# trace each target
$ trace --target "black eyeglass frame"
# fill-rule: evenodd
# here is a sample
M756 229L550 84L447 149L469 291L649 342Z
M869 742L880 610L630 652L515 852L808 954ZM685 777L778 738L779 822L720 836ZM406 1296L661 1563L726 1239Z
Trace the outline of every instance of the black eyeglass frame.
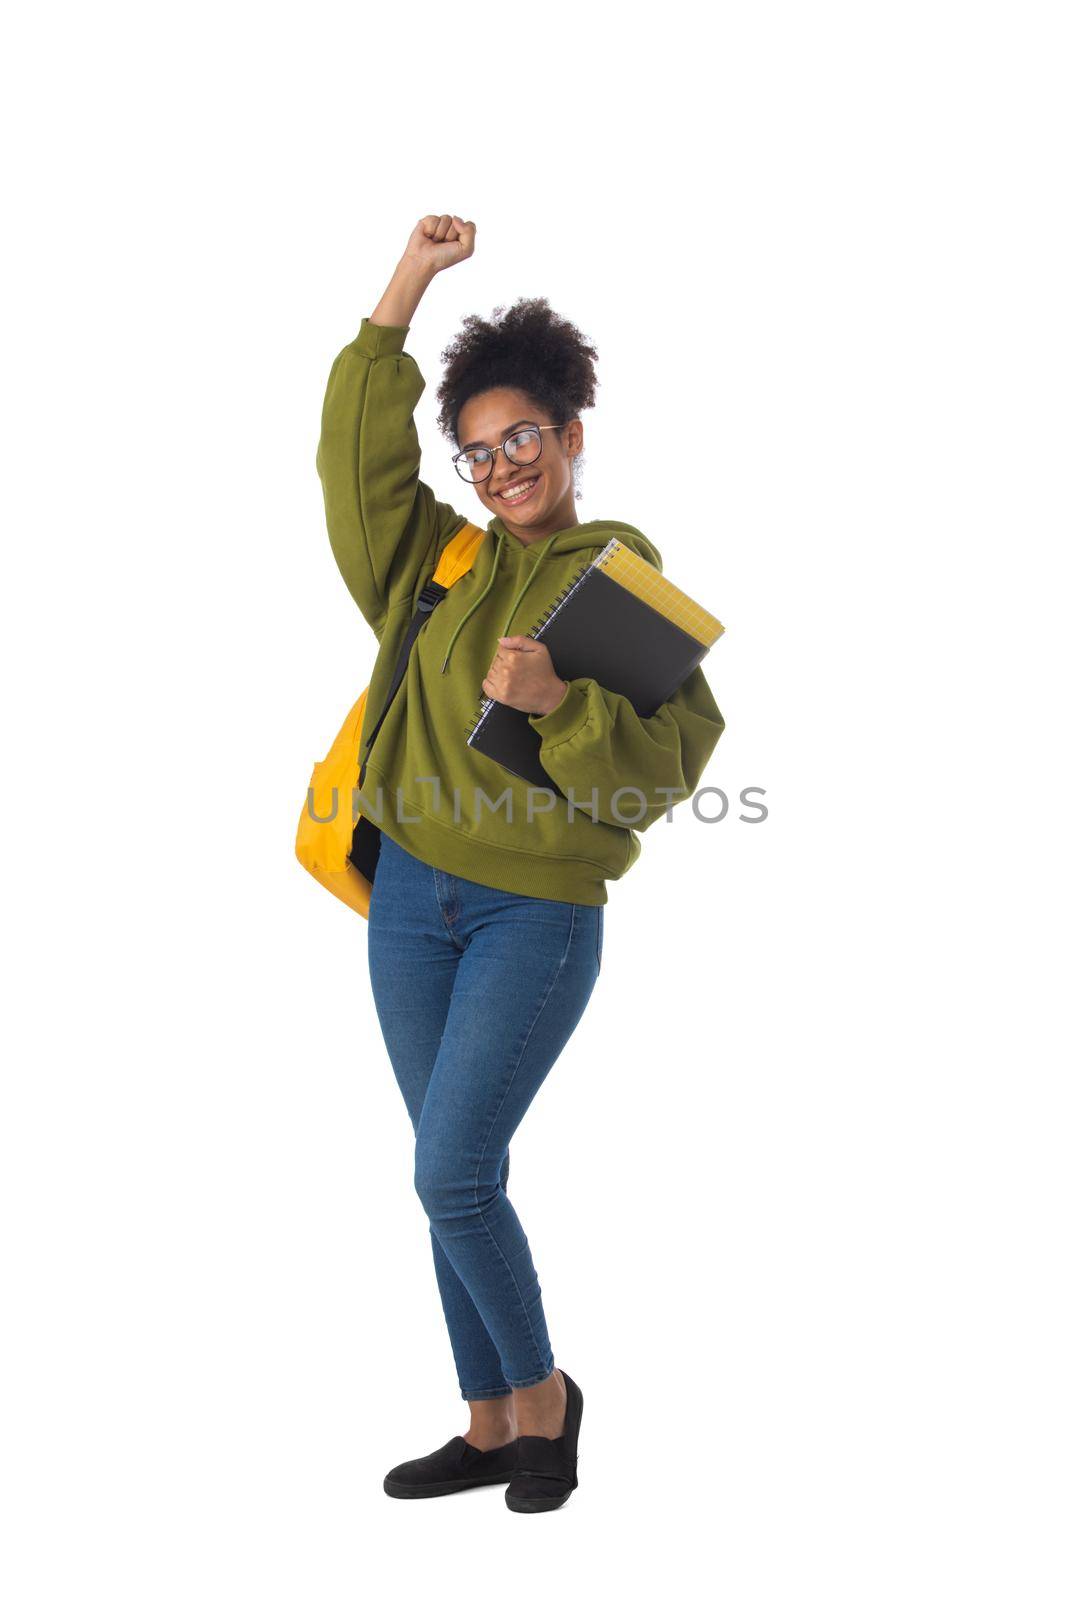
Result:
M470 450L460 450L452 456L451 460L462 481L473 484L486 481L491 478L494 468L493 457L497 451L502 451L512 464L520 466L533 465L543 452L543 432L561 428L578 419L569 419L563 424L545 424L527 423L514 430L497 446L480 445L475 448L489 452L489 470L477 478L466 478L460 468L461 459L468 454ZM528 461L518 463L506 448L512 440L522 434L531 432L536 433L538 440L538 448L537 455Z

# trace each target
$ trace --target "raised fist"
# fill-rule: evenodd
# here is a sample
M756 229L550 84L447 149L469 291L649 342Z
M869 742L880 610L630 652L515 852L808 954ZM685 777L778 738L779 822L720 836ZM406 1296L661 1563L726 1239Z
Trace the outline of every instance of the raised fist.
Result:
M473 253L476 228L474 221L465 221L458 216L445 214L440 216L429 215L421 219L412 232L404 253L407 258L415 261L423 270L435 273L466 259Z

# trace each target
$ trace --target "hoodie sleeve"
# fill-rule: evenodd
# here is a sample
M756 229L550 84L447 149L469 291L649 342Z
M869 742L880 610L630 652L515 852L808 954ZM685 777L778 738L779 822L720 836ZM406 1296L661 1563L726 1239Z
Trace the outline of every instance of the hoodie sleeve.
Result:
M606 689L589 676L571 679L561 704L547 715L528 717L542 738L540 756L544 768L565 793L572 792L575 806L600 821L644 832L672 807L693 794L725 724L702 668L698 666L671 698L650 717L641 719L627 697Z
M365 618L379 635L390 606L410 601L427 562L435 563L442 548L467 520L448 505L438 502L429 486L419 480L421 454L413 414L425 384L414 358L402 350L408 329L374 324L364 317L356 339L340 351L333 364L326 387L316 464L323 490L328 536L342 577Z

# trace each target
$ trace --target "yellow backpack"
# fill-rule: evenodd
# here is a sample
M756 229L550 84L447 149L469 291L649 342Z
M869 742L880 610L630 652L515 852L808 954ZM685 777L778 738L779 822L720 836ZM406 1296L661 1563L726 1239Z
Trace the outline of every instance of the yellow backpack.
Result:
M361 811L353 819L353 800L365 777L366 752L361 766L359 759L368 686L350 709L324 760L314 764L297 831L296 850L297 860L321 885L366 919L380 844L380 830ZM420 593L409 629L403 643L381 714L367 742L368 753L401 682L417 634L448 589L470 569L486 533L468 523L445 546L433 576Z

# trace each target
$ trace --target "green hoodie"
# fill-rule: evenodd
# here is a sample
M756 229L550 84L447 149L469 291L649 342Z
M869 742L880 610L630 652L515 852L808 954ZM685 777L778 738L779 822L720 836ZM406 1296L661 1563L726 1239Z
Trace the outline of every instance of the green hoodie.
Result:
M725 724L700 667L652 717L639 718L629 700L586 676L572 679L558 708L528 720L541 736L541 763L566 797L528 783L464 742L484 696L482 685L502 635L532 633L548 606L613 536L662 570L659 552L640 532L624 523L593 520L525 545L494 516L471 570L448 591L418 635L401 685L370 751L359 810L417 858L451 874L517 894L594 905L607 902L606 880L620 879L641 854L637 834L694 792ZM426 384L413 357L402 349L408 329L375 325L364 317L357 337L336 356L327 384L317 458L330 542L343 578L379 643L365 707L364 741L377 722L419 592L432 575L444 546L468 521L419 480L420 452L413 413Z

